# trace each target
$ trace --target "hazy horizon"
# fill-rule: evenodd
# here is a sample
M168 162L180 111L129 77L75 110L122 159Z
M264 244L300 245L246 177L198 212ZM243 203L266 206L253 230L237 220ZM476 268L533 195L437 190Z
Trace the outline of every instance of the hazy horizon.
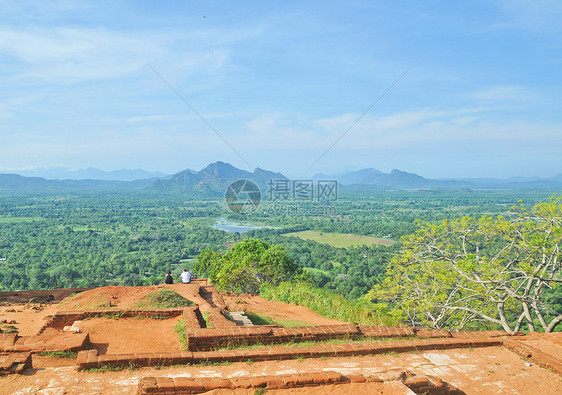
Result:
M219 159L251 172L255 167L281 172L291 177L372 168L388 173L395 168L429 178L534 177L550 178L562 173L562 111L561 88L562 4L554 1L477 1L466 4L445 2L315 1L232 4L224 1L205 3L188 1L99 3L94 1L57 3L29 1L0 3L0 49L3 59L0 111L0 173L15 169L62 167L74 169L137 169L172 174L188 168L198 170Z
M98 179L131 181L139 178L123 176L118 177L117 174L122 173L147 173L146 178L155 177L166 177L187 170L199 172L215 161L197 169L191 168L180 169L171 173L166 173L155 170L151 171L139 168L133 169L128 168L112 169L107 170L94 167L75 169L69 168L61 165L49 167L32 167L20 169L0 169L0 174L16 174L28 177L39 177L49 179L73 179L77 180L90 179L97 179L94 177L82 176L86 173L104 173L104 177ZM375 168L347 168L337 172L327 173L318 172L313 174L289 174L282 169L262 168L264 170L280 173L293 179L320 175L333 176L340 176L357 171L373 169ZM562 176L562 173L555 174L546 177L513 175L508 177L488 177L484 176L480 177L428 177L415 171L411 171L398 168L394 168L397 170L418 175L428 179L467 179L471 178L476 179L495 178L500 179L521 178L533 178L548 179ZM374 169L384 173L390 173L393 169L386 170ZM111 173L116 175L110 178ZM64 174L68 176L60 176Z

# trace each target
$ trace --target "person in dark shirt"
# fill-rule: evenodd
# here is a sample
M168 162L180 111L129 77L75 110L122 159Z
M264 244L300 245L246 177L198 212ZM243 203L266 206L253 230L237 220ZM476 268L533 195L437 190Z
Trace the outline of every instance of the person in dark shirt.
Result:
M171 273L171 271L168 271L165 277L165 284L173 284L173 277Z

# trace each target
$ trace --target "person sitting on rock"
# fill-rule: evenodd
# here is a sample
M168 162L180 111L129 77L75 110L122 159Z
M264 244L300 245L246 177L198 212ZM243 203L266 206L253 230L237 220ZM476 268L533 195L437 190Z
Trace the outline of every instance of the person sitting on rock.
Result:
M165 277L165 284L173 284L173 277L171 273L171 271L168 271Z

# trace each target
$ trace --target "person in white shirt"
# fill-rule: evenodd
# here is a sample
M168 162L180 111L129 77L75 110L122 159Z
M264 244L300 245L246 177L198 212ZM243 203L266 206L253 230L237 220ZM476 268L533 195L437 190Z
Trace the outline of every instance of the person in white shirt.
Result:
M182 283L187 284L191 282L191 274L186 270L188 269L184 269L182 273L180 275Z

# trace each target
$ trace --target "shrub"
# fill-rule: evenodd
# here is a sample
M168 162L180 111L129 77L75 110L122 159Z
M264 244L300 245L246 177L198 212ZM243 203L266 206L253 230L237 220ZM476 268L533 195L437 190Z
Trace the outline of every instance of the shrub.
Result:
M309 283L301 282L297 283L285 282L276 287L269 285L262 286L260 295L266 299L304 306L318 313L322 316L342 321L364 325L390 325L395 324L386 316L373 316L372 310L363 306L349 302L343 296L328 290L315 287Z
M179 339L183 346L184 351L187 351L188 347L187 341L187 337L185 325L186 325L185 321L181 318L176 325L175 324L174 330L178 335Z

